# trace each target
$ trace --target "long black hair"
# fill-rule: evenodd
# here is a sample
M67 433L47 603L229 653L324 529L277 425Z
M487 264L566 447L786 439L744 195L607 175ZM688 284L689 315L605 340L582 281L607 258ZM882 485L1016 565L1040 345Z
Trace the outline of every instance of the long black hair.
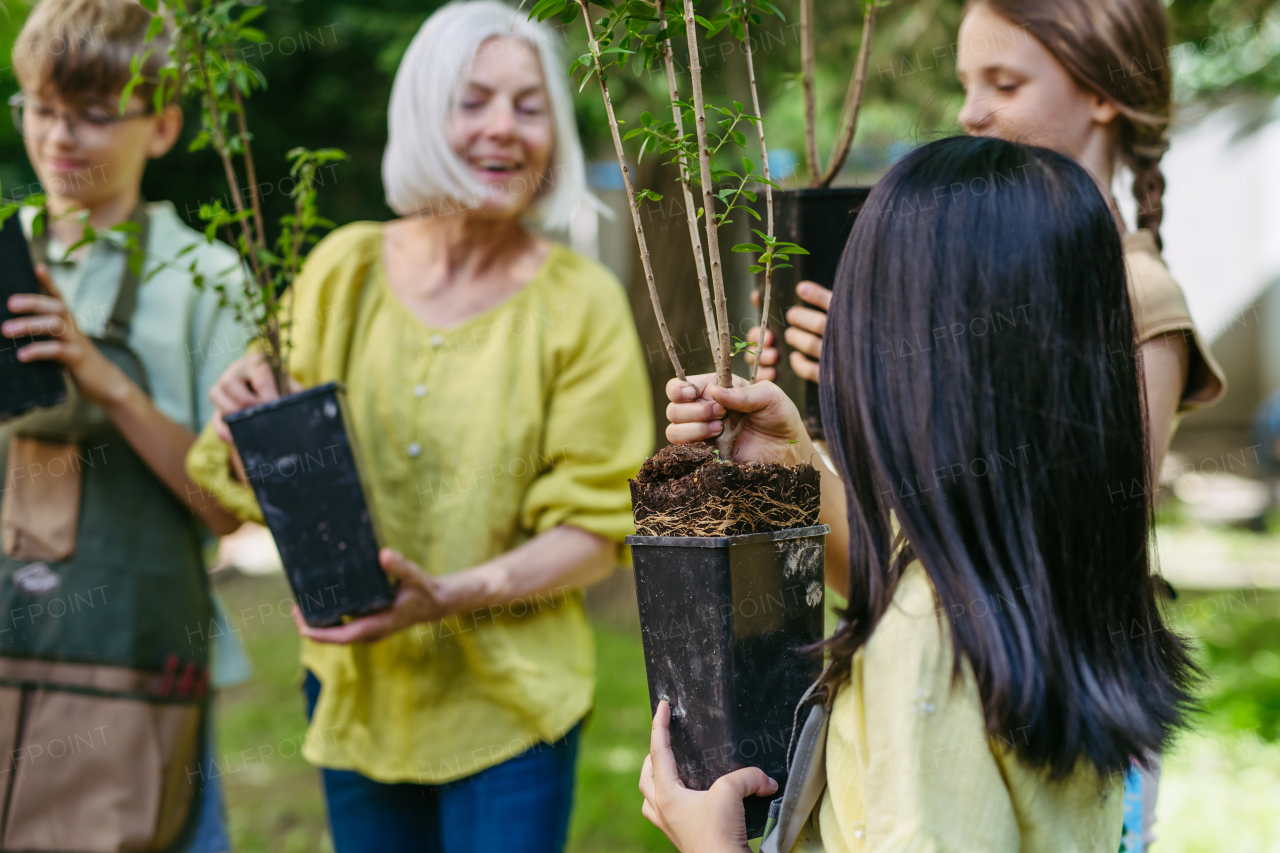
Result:
M825 431L846 489L850 534L849 602L844 625L830 642L837 681L891 603L895 584L908 563L918 558L931 579L953 640L957 678L966 658L976 677L989 735L1018 730L1020 758L1061 778L1083 758L1107 774L1159 752L1189 711L1197 672L1183 641L1163 623L1149 558L1152 482L1144 425L1144 394L1116 222L1091 177L1073 161L1054 152L994 139L959 137L932 142L907 155L878 183L861 211L838 270L821 365L821 395Z

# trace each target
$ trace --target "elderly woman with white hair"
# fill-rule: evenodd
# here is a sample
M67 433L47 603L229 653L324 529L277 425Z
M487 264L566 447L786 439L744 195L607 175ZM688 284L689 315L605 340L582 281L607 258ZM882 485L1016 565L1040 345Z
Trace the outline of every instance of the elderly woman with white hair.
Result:
M578 205L590 203L570 96L550 31L494 0L446 5L427 20L408 49L393 83L384 171L387 200L402 219L341 226L313 249L289 296L293 318L291 374L303 387L336 380L346 383L352 430L367 470L367 492L384 541L383 568L400 583L393 608L334 628L313 629L298 620L311 724L303 754L321 767L336 853L420 851L559 851L566 838L579 730L594 701L594 647L580 589L612 571L621 539L632 530L627 480L652 447L650 399L641 351L623 289L605 269L539 234L564 225ZM252 492L236 479L230 438L221 422L200 437L187 462L193 477L242 518L260 517ZM276 396L261 357L235 363L210 394L222 416Z

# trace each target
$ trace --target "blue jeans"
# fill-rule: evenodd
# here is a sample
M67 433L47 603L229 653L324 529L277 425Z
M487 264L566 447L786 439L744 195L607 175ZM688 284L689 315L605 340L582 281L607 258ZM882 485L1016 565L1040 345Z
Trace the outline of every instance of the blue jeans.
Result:
M541 743L518 756L474 775L442 785L378 782L354 771L321 768L321 773L335 853L560 853L565 845L573 793L577 749L581 722L554 744ZM303 682L309 719L312 714L322 686L310 671Z

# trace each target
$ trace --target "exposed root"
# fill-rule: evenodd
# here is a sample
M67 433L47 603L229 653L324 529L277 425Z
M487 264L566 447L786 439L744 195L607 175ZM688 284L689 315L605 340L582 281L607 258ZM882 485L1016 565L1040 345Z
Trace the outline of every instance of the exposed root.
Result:
M712 537L774 531L814 525L818 520L820 489L818 472L806 463L790 469L782 465L738 464L718 460L707 446L694 446L666 448L647 461L631 485L633 512L638 534L645 535Z
M698 537L715 537L748 533L773 531L809 526L817 523L816 513L806 509L798 503L787 503L772 499L760 489L748 487L722 495L712 497L664 512L655 512L636 522L637 532L642 535L674 535Z

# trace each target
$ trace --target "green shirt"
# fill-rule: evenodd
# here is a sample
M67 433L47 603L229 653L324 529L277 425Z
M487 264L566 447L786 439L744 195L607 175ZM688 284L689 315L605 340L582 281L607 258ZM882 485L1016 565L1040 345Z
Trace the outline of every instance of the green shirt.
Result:
M483 563L558 525L567 524L619 541L632 530L628 481L652 449L652 416L646 370L624 291L606 269L556 244L536 276L508 301L450 329L427 327L390 292L382 268L382 225L358 222L333 232L313 250L292 289L293 349L289 368L305 387L337 379L346 384L353 436L365 463L370 501L384 542L435 575L456 572ZM378 643L341 646L304 643L303 662L323 684L303 754L324 767L351 769L384 782L440 783L475 774L542 741L555 741L586 715L594 699L594 647L579 590L565 588L405 630ZM249 519L259 514L250 490L230 480L227 447L208 429L187 457L190 474L231 509Z

